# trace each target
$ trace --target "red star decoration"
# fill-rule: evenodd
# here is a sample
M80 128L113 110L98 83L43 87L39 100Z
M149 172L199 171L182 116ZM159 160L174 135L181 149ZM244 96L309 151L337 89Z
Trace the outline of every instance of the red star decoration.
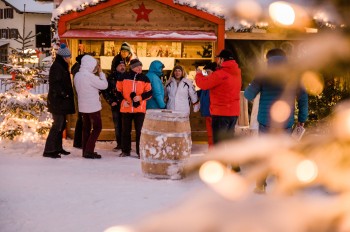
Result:
M153 9L146 9L143 2L142 3L143 4L139 5L139 8L137 9L132 9L137 15L136 23L137 21L138 23L138 21L143 19L149 22L149 18L148 17L149 13L153 11Z

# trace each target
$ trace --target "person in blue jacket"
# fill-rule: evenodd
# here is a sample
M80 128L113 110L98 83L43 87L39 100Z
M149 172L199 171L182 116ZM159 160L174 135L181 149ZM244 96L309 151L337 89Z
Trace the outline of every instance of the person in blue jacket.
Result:
M166 105L164 101L164 87L162 83L161 78L163 74L164 65L161 61L157 60L154 60L150 65L148 73L146 75L149 79L151 83L152 90L153 96L152 94L152 98L147 101L146 109L162 109L166 108Z
M206 118L206 127L207 131L208 143L209 147L213 146L213 139L212 124L212 120L210 112L210 101L209 90L200 90L200 108L201 116ZM206 75L209 75L216 70L217 66L217 62L211 62L207 64L206 64L203 69L206 73Z
M298 108L298 119L297 126L303 127L308 115L308 96L304 88L296 85L295 88L291 88L290 83L287 90L287 81L286 77L280 77L276 78L276 76L267 75L265 76L259 76L254 79L245 90L244 93L245 98L251 101L255 98L258 93L260 93L260 99L257 119L259 124L259 134L263 133L267 133L282 129L285 133L291 133L294 122L295 103L294 99L296 99ZM279 100L289 100L290 112L289 117L281 124L271 119L271 107ZM270 69L275 69L284 65L287 64L287 58L286 53L281 49L275 48L268 51L266 55L268 68ZM257 182L256 192L265 192L266 182L265 178ZM281 99L286 97L287 94L288 99Z

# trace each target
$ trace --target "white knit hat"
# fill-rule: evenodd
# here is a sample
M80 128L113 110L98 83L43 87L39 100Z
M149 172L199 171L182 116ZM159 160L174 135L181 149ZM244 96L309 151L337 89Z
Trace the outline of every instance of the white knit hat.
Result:
M57 52L57 54L65 58L66 57L71 57L71 53L69 49L68 48L65 43L62 43L60 46L60 47Z

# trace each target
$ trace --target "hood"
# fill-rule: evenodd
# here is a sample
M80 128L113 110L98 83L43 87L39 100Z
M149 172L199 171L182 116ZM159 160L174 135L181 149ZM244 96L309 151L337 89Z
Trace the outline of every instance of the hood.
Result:
M81 58L81 62L80 71L84 71L83 70L87 71L91 73L93 73L93 71L97 64L97 60L93 57L89 55L84 55L82 59Z
M150 65L149 70L149 72L153 72L154 73L158 76L159 76L159 77L163 75L163 74L162 70L164 66L162 62L158 60L153 61Z
M235 60L227 60L229 61L224 61L221 65L221 69L226 71L230 73L233 73L238 72L236 71L241 69L239 67Z

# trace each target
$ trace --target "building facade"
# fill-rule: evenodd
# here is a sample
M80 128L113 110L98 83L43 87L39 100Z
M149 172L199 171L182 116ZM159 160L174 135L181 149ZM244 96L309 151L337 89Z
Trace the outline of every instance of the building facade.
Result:
M22 41L21 36L25 41L25 47L31 49L38 49L41 51L49 50L51 46L51 34L50 30L52 9L54 9L54 4L49 2L44 3L33 0L28 1L18 0L0 0L0 63L7 63L9 55L15 50L24 48L23 43L17 42L16 40ZM25 40L25 38L29 38L33 36L33 38Z

